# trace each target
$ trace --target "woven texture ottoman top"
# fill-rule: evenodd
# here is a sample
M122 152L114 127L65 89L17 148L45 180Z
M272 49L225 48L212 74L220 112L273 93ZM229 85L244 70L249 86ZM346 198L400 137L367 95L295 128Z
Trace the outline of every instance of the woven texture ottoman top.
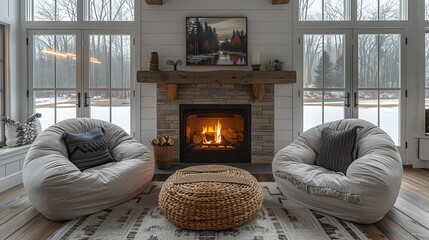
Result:
M159 207L164 216L174 224L180 227L195 230L222 230L237 227L250 221L256 217L262 206L263 197L261 188L258 182L249 172L233 167L221 165L200 165L186 168L178 171L169 177L163 185L159 195Z

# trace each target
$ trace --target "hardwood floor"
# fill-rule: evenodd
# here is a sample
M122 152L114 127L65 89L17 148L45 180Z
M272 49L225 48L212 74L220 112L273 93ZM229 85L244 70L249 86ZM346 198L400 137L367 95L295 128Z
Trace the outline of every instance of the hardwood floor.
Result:
M396 239L400 240L409 239L429 239L429 170L417 169L405 168L401 191L393 209L380 221L374 224L366 225L359 225L374 239ZM21 184L4 192L0 193L0 239L47 239L58 229L62 226L63 222L54 222L47 219L37 212L31 204ZM274 181L272 175L263 175L259 174L254 176L261 182L265 182ZM164 181L169 175L156 175L153 181Z

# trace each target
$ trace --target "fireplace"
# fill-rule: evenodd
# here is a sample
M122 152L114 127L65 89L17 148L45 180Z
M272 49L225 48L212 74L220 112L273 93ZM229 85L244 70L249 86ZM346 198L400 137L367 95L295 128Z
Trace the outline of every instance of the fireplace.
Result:
M180 162L185 163L251 163L251 151L250 147L251 139L251 120L250 118L251 108L250 104L180 104Z

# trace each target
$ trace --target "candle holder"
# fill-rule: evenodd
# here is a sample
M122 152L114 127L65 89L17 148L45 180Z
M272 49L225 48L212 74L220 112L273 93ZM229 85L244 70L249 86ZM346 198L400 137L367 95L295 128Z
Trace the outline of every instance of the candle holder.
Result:
M262 65L258 64L253 64L251 65L252 67L252 71L260 71L260 66Z

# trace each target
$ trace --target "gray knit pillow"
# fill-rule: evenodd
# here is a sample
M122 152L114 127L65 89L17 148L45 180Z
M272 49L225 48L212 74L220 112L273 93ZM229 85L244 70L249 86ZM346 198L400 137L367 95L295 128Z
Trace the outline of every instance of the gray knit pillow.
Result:
M102 127L99 127L84 133L77 133L63 132L63 138L66 144L69 156L69 160L78 168L82 171L86 169L114 161L108 150Z
M322 139L322 143L320 149L319 154L316 161L316 165L321 166L329 170L333 171L346 173L348 166L356 159L355 152L357 131L363 127L359 126L356 126L350 129L342 131L336 131L332 129L327 127L323 129L321 133Z

